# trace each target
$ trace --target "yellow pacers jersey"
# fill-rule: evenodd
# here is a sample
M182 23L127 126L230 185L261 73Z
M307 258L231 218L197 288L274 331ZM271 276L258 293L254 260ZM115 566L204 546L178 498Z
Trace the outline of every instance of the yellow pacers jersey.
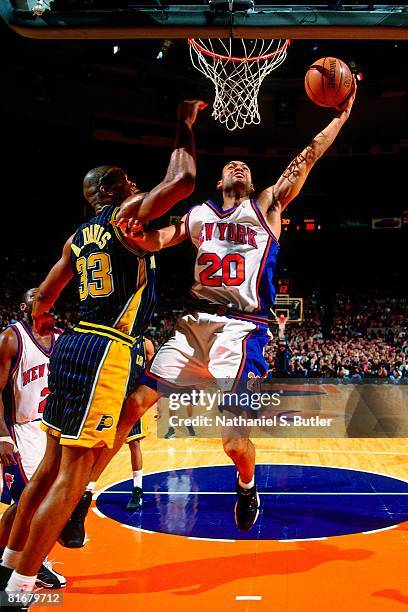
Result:
M71 261L77 282L80 301L80 319L85 322L117 328L135 338L144 332L149 323L157 301L154 284L155 266L154 255L133 249L126 243L119 229L109 222L115 218L118 209L112 206L105 206L97 215L79 227L74 236L71 248Z

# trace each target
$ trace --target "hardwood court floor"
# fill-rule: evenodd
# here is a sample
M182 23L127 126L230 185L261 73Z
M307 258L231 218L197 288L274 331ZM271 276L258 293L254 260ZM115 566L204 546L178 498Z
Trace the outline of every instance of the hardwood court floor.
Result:
M235 532L237 537L211 540L211 516L217 516L217 495L210 495L201 504L207 512L208 539L191 539L186 536L140 531L131 525L107 518L96 507L90 512L87 521L88 542L82 550L69 550L56 546L49 557L64 563L55 567L68 578L63 611L119 610L124 612L144 609L150 612L213 611L236 610L240 611L279 610L302 612L356 611L391 612L408 607L408 522L399 523L395 527L369 533L358 533L301 541L254 539L241 541L233 523L233 496L228 497L224 523L228 534ZM290 439L256 440L258 463L297 466L336 467L383 474L408 481L408 443L406 439ZM181 439L157 441L152 424L152 434L143 443L145 474L166 471L171 475L184 468L228 465L218 440ZM129 480L131 473L129 453L124 447L98 482L98 490L117 482ZM186 501L187 497L182 490L164 507L173 511L172 526L176 532L197 508ZM126 503L126 495L119 493L112 506ZM153 490L147 504L158 504ZM359 497L351 496L348 501L351 510ZM291 509L296 508L298 498L291 498ZM363 520L370 517L366 507ZM163 523L162 516L158 522L158 530Z

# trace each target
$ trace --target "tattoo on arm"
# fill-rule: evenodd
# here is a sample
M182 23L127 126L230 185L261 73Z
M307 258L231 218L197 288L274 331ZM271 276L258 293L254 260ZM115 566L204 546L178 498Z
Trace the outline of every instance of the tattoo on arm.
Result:
M301 165L311 160L312 154L312 147L309 145L304 152L300 153L289 165L283 173L283 177L290 182L295 182L299 175Z
M320 142L318 143L323 143L327 142L328 138L328 136L322 131L316 136L314 140Z

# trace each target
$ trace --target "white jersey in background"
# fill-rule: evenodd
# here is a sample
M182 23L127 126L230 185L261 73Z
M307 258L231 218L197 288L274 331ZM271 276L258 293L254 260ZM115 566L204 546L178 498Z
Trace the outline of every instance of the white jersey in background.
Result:
M46 398L49 393L48 385L49 359L54 349L55 342L59 334L54 334L48 351L38 343L28 325L24 322L19 322L10 326L17 335L18 345L18 352L12 366L8 384L3 395L5 402L5 417L9 424L19 424L40 419L45 405Z
M18 322L10 326L17 336L18 346L17 354L12 364L8 382L2 394L3 398L5 419L10 435L18 449L20 455L15 455L17 464L3 467L3 488L0 500L4 503L18 502L26 483L33 475L45 453L46 441L46 433L40 429L41 417L49 391L48 387L49 359L54 349L59 333L53 334L49 351L38 343L28 325L24 322Z

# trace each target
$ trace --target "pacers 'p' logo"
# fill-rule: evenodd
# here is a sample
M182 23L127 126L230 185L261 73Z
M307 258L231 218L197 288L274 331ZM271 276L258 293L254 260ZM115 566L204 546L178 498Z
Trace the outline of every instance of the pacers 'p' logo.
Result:
M108 429L112 427L114 423L114 418L110 415L103 415L100 420L96 428L97 431L101 431L105 429Z

